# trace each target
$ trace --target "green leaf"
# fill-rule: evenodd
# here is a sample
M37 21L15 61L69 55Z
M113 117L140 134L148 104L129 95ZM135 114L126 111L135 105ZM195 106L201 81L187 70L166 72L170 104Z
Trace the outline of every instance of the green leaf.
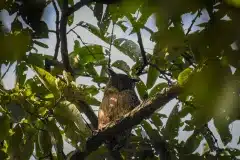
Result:
M68 24L70 27L73 23L74 19L74 14L70 14L72 15L68 16Z
M0 150L0 159L2 160L6 160L8 158L8 154L2 150Z
M82 133L84 135L88 135L90 134L90 130L89 129L85 124L83 120L83 118L80 112L75 105L71 103L68 101L62 101L54 110L54 114L55 114L61 117L71 121L75 122L75 123L78 128Z
M25 144L24 144L22 153L21 153L24 158L26 159L30 159L31 155L32 156L34 149L34 139L32 138L27 137Z
M187 140L185 144L183 149L183 153L187 154L191 154L192 153L197 149L200 144L200 142L201 142L203 138L201 134L198 133L200 132L195 131L197 132L192 133L194 134L190 136Z
M85 97L86 102L90 105L98 106L102 103L99 101L95 98L91 96L86 96L88 97Z
M113 43L116 48L124 54L128 56L135 62L139 61L139 57L141 57L141 53L139 45L137 45L134 41L123 38L115 39Z
M8 116L0 112L0 131L1 129L0 136L0 141L2 141L7 137L10 127L10 120Z
M11 113L12 118L16 124L17 123L20 122L24 117L25 119L26 114L24 110L20 104L17 104L13 102L9 104L8 103L7 108Z
M60 158L58 159L63 159L63 154L62 156L63 150L63 141L62 136L59 129L56 125L56 122L54 120L50 120L49 122L48 120L47 126L49 133L51 137L52 144L54 145L57 155Z
M104 54L102 48L102 46L98 45L90 45L79 48L76 47L76 44L75 46L75 50L69 55L71 60L76 63L76 58L80 60L78 62L82 64L86 64L92 62L99 61L104 59Z
M48 28L47 24L43 21L40 21L39 24L39 28L41 28L41 32L37 31L39 32L35 32L34 37L35 38L39 39L44 38L48 38L49 37L48 34Z
M106 84L108 82L109 78L107 77L103 77L97 76L99 77L94 77L93 80L93 82L99 83L103 83Z
M78 128L74 123L75 122L69 121L71 122L68 122L64 129L65 136L71 140L71 144L74 146L77 146L78 143L81 142L81 146L85 141L86 136L85 138L81 133L81 132Z
M13 62L17 60L23 59L25 57L26 53L29 49L29 46L31 42L30 40L31 40L29 33L22 31L23 32L18 32L11 34L4 35L4 38L1 38L0 49L1 47L0 62L3 63L7 60L8 61ZM15 47L12 47L13 46Z
M147 88L145 84L141 81L136 84L136 85L138 92L139 95L142 100L146 100L144 99L148 98Z
M126 32L127 28L128 29L123 23L127 21L118 21L116 24L124 31L122 32Z
M35 43L35 44L44 48L49 48L48 45L45 44L39 41L34 40L33 43Z
M119 60L115 61L112 65L112 66L117 68L123 71L128 74L130 70L130 69L129 65L124 61L122 60Z
M230 141L231 143L232 137L232 135L230 131L229 126L231 122L231 121L228 120L228 117L218 117L214 119L214 121L215 127L216 127L219 134L224 145L227 145Z
M148 71L147 84L146 85L148 89L149 89L153 87L160 74L160 72L155 68L151 66L150 66Z
M93 10L94 15L100 23L101 19L102 21L103 9L103 4L99 3L95 3L97 4L94 6L94 12Z
M38 135L38 141L40 149L43 154L44 155L46 156L50 154L51 152L52 147L51 138L49 132L46 130L39 130Z
M32 68L36 73L39 79L46 88L56 96L59 97L59 93L60 94L58 90L55 81L56 83L56 78L50 74L50 73L43 69L36 66L32 66Z
M151 120L152 120L154 125L158 128L158 127L162 127L163 124L161 120L162 116L160 114L156 113L155 113L151 116Z
M76 25L78 25L86 29L93 34L101 39L105 41L107 39L103 36L105 35L102 35L99 29L95 26L89 23L83 22L85 21L81 21Z
M187 83L188 78L192 72L194 70L192 68L188 68L186 69L179 74L178 79L178 85L179 83L181 87L182 86Z
M178 105L175 105L173 109L170 114L165 127L164 129L164 133L163 134L166 139L172 140L176 138L178 134L178 132L180 125L181 121L180 117L178 113Z
M26 80L26 72L28 68L27 67L25 62L23 61L18 63L17 62L16 71L16 81L21 88L24 84Z
M21 154L21 149L20 151L21 146L23 143L23 133L20 125L19 124L15 126L13 130L13 134L10 138L9 136L8 151L8 152L10 156L10 159L14 159L14 157L20 157L20 158L22 157L23 158Z
M154 97L155 96L159 93L165 88L168 87L168 84L164 82L163 82L161 83L160 83L155 86L153 87L155 88L152 88L149 94L150 97Z
M240 8L240 1L238 0L225 0L225 2L227 2L229 4L234 6L235 7Z

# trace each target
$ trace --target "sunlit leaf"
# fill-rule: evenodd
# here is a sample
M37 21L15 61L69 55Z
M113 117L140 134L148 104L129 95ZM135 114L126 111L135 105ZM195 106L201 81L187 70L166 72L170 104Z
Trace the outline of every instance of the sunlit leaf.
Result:
M53 76L48 72L43 69L36 66L31 67L33 68L37 75L39 79L48 90L52 92L55 96L59 96L59 92L56 86L56 82L55 84L56 78Z

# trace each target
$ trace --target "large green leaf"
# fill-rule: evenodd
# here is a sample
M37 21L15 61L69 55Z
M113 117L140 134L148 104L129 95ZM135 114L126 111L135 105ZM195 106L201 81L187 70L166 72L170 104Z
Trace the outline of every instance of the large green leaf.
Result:
M117 68L123 71L128 74L130 70L130 69L129 65L124 61L122 60L119 60L115 61L112 65L112 66Z
M46 156L50 154L51 152L52 147L51 138L49 132L46 130L39 130L38 135L38 143L40 144L38 144L41 151L44 156Z
M201 134L198 133L200 132L195 131L187 140L185 144L183 149L183 153L187 154L191 154L192 153L197 149L200 144L200 142L201 142L203 138Z
M56 78L50 74L50 73L43 69L36 66L32 66L33 69L36 73L39 79L47 89L53 93L54 95L58 97L60 93L59 92L58 90L55 81L56 83Z
M13 130L13 136L12 134L10 138L9 136L8 148L8 152L10 156L10 159L20 158L20 159L25 157L22 157L21 151L20 149L23 144L23 133L20 125L19 124L15 126Z
M80 60L78 62L81 64L86 64L92 62L99 61L103 59L104 59L104 54L102 48L102 46L98 45L90 45L78 48L75 44L75 50L70 54L70 58L74 60L71 60L76 63L76 58Z
M62 136L59 129L56 124L56 121L52 120L50 120L47 125L47 128L51 137L51 141L55 148L58 158L58 159L62 159L64 158L62 154L63 154L63 141Z
M139 58L141 57L141 53L140 48L134 41L123 38L121 38L114 40L114 43L113 43L116 48L124 54L128 56L135 62L139 61L140 60Z
M13 61L22 59L26 54L27 50L28 51L30 43L30 37L28 33L23 31L24 32L17 32L12 34L8 34L4 35L5 36L1 38L0 49L1 47L0 62L9 61L13 62ZM13 46L15 47L12 47Z
M67 101L62 101L54 110L54 114L55 114L68 120L70 120L74 122L78 128L82 133L84 135L88 135L90 134L90 130L89 129L86 125L83 120L83 118L80 112L75 105Z

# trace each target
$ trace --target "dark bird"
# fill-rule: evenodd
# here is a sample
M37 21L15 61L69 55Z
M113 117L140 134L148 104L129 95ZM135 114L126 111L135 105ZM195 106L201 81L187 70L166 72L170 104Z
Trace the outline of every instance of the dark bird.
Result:
M140 102L134 90L135 86L135 84L138 80L123 74L116 74L113 70L109 69L109 73L110 77L105 89L104 95L98 114L98 129L100 130L104 129L109 122L117 121L127 113L133 109L140 104ZM108 142L106 142L107 146L108 147L112 150L118 150L126 144L127 140L131 133L131 129L124 131L118 135L110 136L108 140Z

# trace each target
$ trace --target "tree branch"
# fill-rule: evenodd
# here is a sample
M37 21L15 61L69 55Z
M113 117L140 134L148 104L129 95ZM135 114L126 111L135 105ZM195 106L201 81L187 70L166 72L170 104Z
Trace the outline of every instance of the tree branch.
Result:
M60 24L60 32L61 48L61 54L64 66L66 70L67 71L71 73L73 76L73 71L70 65L68 54L67 41L67 36L66 31L68 16L67 17L68 4L68 0L64 0L63 3L62 10L62 14Z
M56 40L55 51L54 55L53 60L56 60L58 55L60 42L59 29L59 21L60 23L59 16L59 11L57 7L57 5L55 1L56 0L52 0L53 6L55 10L56 16Z
M125 130L129 129L138 124L141 123L142 120L147 118L153 114L151 113L153 113L162 106L164 105L174 98L180 93L181 93L182 88L178 85L174 85L173 87L169 88L169 90L162 94L157 95L154 99L150 99L144 102L130 112L126 114L123 118L118 121L110 123L107 126L103 131L99 132L93 136L89 139L88 140L86 144L86 148L85 152L75 151L78 153L75 153L73 157L71 157L72 160L81 158L85 157L89 154L94 151L107 139L109 135L114 135L120 133L124 130Z
M194 19L193 19L191 24L190 27L189 27L187 32L186 35L187 36L190 32L192 28L194 23L195 23L196 20L201 14L202 9L198 10L197 14Z
M141 54L143 59L143 63L137 74L138 75L140 75L144 69L148 64L147 57L146 56L146 52L144 48L141 35L140 30L139 28L139 31L137 31L138 42L140 47Z

